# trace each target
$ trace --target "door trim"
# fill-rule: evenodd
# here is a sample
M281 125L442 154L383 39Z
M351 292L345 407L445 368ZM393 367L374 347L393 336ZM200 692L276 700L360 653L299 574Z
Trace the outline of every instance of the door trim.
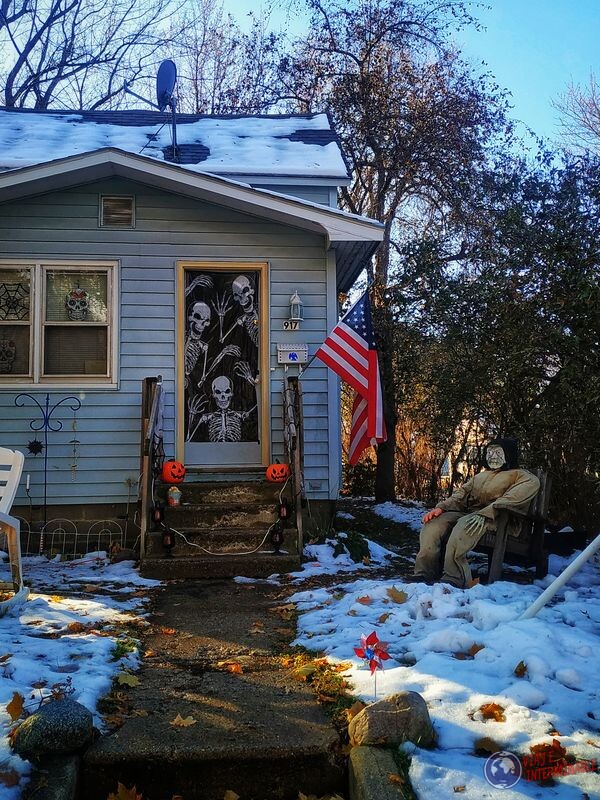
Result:
M265 467L269 464L270 450L270 375L269 366L270 344L269 281L269 262L240 261L178 260L176 264L176 324L175 328L176 344L175 396L176 420L176 458L184 463L185 452L184 413L184 348L185 318L185 270L229 271L230 272L251 270L259 273L260 321L260 347L259 360L260 370L258 387L261 400L261 412L260 447L262 462L255 467ZM206 466L207 470L215 471L214 465ZM254 465L240 465L240 469L246 469ZM202 466L191 465L202 470ZM232 471L230 465L227 470Z

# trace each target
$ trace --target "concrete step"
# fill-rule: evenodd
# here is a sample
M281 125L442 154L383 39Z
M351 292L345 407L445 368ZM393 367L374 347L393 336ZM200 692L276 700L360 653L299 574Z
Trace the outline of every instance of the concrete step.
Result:
M276 503L284 484L275 484L267 482L264 477L259 481L244 482L240 481L212 481L196 482L189 480L187 476L184 482L178 486L182 493L182 502L194 505L205 505L215 504L221 506L236 503L251 505L255 503ZM155 491L158 498L165 501L169 486L158 482ZM289 483L286 489L287 497L291 495Z
M178 529L191 528L203 529L218 528L228 529L234 527L250 527L260 523L266 528L277 519L275 502L245 502L236 501L227 503L223 502L219 503L213 502L192 504L187 502L179 506L165 508L165 520L168 525Z
M258 548L264 552L272 552L274 548L269 537L265 539L268 529L267 524L251 528L211 529L185 529L177 528L185 538L175 534L175 546L171 551L171 557L181 557L186 556L203 557L212 553L219 555L223 553L240 553L245 554ZM162 543L163 532L155 532L148 534L146 542L146 556L162 558L166 556L165 548ZM296 528L285 528L284 533L284 538L281 549L293 554L298 554L298 533Z
M259 551L251 555L237 556L230 555L214 556L194 556L188 555L179 557L157 556L143 558L140 563L140 574L145 577L163 580L186 579L225 578L240 576L257 578L266 577L272 574L298 570L300 566L300 555L281 552L278 556L273 552Z
M87 800L103 800L117 789L117 780L127 787L135 786L144 800L169 800L176 794L188 800L221 800L229 789L245 800L297 800L299 792L320 797L345 790L345 774L335 756L338 736L308 685L293 678L290 670L282 669L277 656L282 646L281 618L268 610L279 601L272 587L257 585L251 592L230 581L192 581L169 584L157 599L157 624L145 638L142 647L155 654L142 666L139 685L128 690L133 709L122 728L96 741L84 756L81 797ZM175 727L170 724L178 716L195 720L189 727ZM221 659L230 659L242 667L235 673L226 669ZM176 630L176 635L166 635L164 627Z

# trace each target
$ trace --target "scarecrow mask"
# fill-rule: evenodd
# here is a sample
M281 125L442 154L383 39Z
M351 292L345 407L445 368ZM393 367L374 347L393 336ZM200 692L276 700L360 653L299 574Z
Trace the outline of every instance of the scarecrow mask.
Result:
M516 439L508 439L497 439L490 442L486 447L484 461L487 468L491 470L504 470L517 468L518 464L518 444Z

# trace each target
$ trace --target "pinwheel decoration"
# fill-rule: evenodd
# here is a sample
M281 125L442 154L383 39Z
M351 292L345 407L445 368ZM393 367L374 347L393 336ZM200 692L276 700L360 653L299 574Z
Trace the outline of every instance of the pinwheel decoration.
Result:
M367 636L361 634L361 647L355 647L354 651L358 657L363 659L369 666L371 674L374 677L375 685L374 693L376 697L376 670L381 669L383 672L384 667L382 662L391 658L387 651L388 643L380 641L375 631L373 631Z

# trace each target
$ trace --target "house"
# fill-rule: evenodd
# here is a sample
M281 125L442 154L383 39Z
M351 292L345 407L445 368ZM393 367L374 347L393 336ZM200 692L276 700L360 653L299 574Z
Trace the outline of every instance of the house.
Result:
M0 440L2 445L24 451L32 504L40 505L45 494L56 515L69 512L98 519L135 495L139 475L141 381L148 376L164 377L164 449L198 474L255 474L275 459L285 460L281 388L284 377L298 373L298 364L278 364L278 345L307 346L309 358L338 320L338 293L348 289L382 240L381 224L336 209L336 190L350 180L335 134L326 115L243 117L178 116L175 164L168 117L156 111L46 112L0 109ZM336 499L340 483L341 443L338 379L317 360L303 374L305 487L311 503ZM62 429L48 432L47 451L39 424L48 394L48 408L70 396L82 404L65 401L53 412ZM297 330L289 330L290 298L296 291L303 302L304 318ZM26 507L25 480L15 502ZM44 486L44 459L47 455L47 482Z

